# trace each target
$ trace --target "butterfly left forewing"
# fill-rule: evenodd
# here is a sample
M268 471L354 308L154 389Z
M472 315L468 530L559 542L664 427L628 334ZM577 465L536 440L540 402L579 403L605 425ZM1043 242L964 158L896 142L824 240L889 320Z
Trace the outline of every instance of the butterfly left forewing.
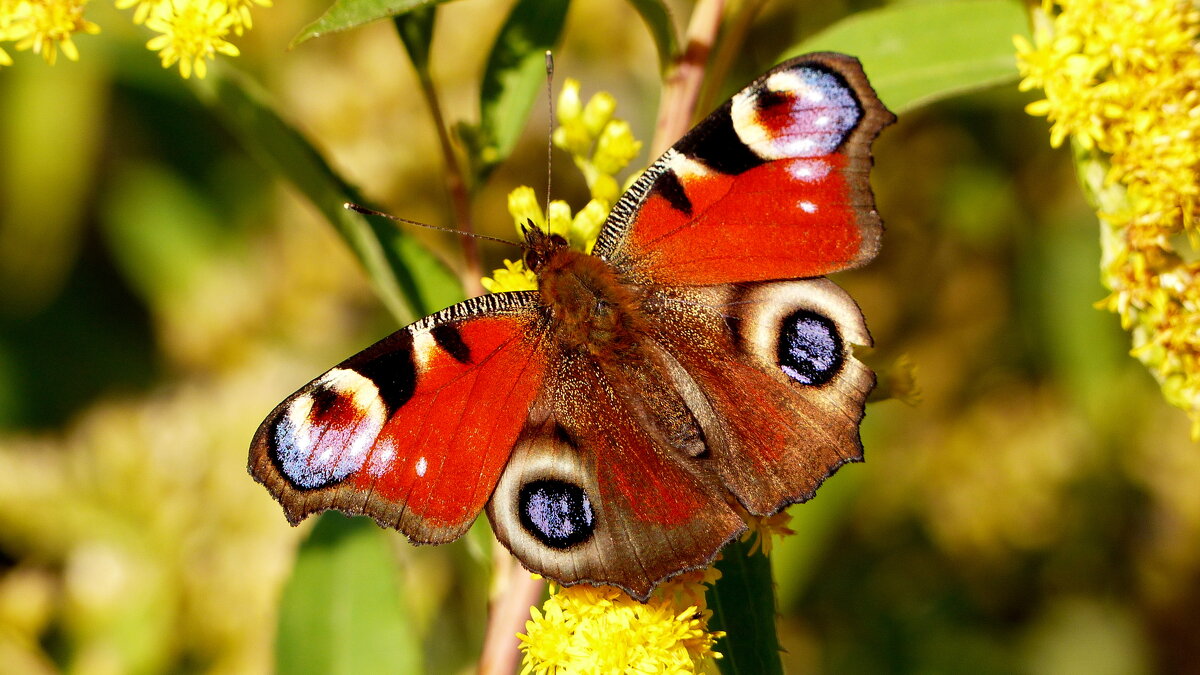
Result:
M310 514L329 509L370 516L424 544L453 540L469 527L489 497L538 392L548 364L544 341L545 330L534 293L508 293L472 299L408 326L328 371L281 403L261 425L251 445L249 471L280 501L293 524Z
M703 120L653 164L617 202L593 250L638 283L671 286L698 285L818 276L866 263L878 250L881 226L867 178L871 164L870 143L894 117L877 98L856 59L838 54L813 54L777 65Z

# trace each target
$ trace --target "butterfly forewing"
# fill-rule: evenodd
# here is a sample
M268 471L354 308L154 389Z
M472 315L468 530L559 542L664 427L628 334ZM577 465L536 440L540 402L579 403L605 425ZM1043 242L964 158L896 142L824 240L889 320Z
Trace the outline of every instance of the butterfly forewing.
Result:
M615 205L594 250L637 282L670 286L711 284L812 277L864 264L878 252L881 226L867 178L871 163L869 145L883 127L895 120L874 95L856 59L836 54L816 54L785 62L760 77L690 131L647 170Z
M331 508L368 515L419 542L442 542L455 538L469 526L489 498L540 387L547 365L544 322L534 293L510 293L472 299L406 327L327 372L281 403L262 424L251 447L250 472L280 500L293 523L312 513Z

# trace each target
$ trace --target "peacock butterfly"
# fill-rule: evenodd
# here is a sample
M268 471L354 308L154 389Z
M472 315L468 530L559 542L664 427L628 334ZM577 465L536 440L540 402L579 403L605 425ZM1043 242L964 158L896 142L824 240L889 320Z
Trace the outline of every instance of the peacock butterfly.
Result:
M281 402L259 427L250 448L249 471L281 502L290 523L327 509L367 515L418 543L443 543L461 536L485 507L497 538L529 569L566 585L584 582L619 586L643 602L660 581L711 562L720 548L746 529L738 509L763 517L808 498L840 465L863 458L858 428L875 375L851 354L851 346L872 344L857 303L823 275L868 263L878 251L882 227L868 182L871 141L896 118L879 101L855 58L824 52L790 60L768 71L702 121L648 168L615 204L590 255L570 249L560 237L529 229L526 260L538 277L538 290L478 296L415 322L341 363Z

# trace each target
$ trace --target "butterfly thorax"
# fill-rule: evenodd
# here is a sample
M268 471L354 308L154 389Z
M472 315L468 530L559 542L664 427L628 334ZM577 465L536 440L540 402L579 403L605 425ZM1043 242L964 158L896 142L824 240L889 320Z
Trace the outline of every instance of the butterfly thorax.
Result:
M615 270L603 259L570 249L564 245L553 250L535 270L538 276L539 290L543 305L549 313L554 333L563 348L572 351L581 351L600 356L622 354L633 348L643 320L632 287L620 280Z

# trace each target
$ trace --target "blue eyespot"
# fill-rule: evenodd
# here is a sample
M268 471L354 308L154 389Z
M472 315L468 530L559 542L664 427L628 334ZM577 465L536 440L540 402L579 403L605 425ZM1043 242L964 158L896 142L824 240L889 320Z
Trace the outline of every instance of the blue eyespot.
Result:
M777 349L778 363L783 372L799 383L807 385L822 385L831 380L841 368L844 358L842 341L835 325L830 319L807 310L800 310L786 317L781 324Z
M541 479L525 484L518 493L518 510L520 522L527 532L549 548L565 549L590 539L595 529L594 513L587 494L581 487L564 481L553 479Z

